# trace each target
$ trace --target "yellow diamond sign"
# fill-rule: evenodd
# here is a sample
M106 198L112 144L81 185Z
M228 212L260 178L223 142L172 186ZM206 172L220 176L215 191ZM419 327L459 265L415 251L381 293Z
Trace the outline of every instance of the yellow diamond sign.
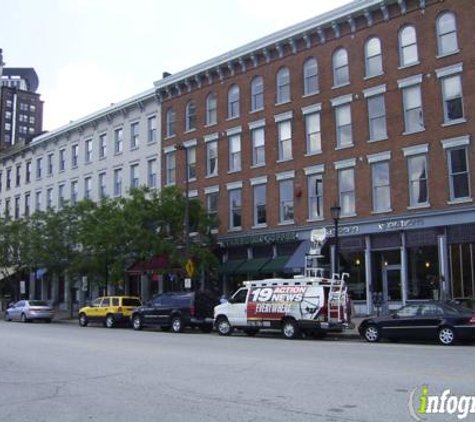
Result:
M195 267L193 261L190 259L187 260L185 267L188 277L192 277L195 271Z

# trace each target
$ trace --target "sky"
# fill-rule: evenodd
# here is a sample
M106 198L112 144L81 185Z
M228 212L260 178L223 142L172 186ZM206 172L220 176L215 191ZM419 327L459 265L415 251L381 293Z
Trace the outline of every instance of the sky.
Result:
M0 0L0 46L6 67L34 67L41 81L38 90L44 103L44 130L52 130L122 100L152 88L155 81L161 79L163 72L176 73L265 36L350 2L349 0L113 0Z

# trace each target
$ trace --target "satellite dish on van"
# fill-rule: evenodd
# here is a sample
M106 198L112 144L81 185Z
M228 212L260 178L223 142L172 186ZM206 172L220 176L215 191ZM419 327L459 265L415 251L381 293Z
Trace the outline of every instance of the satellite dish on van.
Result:
M317 257L322 257L321 252L321 248L322 248L326 238L326 232L325 228L318 228L320 229L315 229L311 231L310 238L310 240L312 243L309 253L309 255L313 255Z

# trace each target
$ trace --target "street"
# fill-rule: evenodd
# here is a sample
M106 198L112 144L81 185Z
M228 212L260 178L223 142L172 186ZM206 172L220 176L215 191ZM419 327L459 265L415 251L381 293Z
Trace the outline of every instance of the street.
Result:
M0 422L137 421L358 421L412 421L408 406L410 391L424 383L437 392L449 388L455 394L475 395L474 346L445 347L431 344L397 344L389 343L369 344L359 340L332 337L324 340L285 340L276 335L260 335L252 338L242 335L224 337L192 331L182 334L174 334L151 330L137 332L126 328L106 329L99 325L81 328L75 324L63 322L25 324L0 321ZM457 420L456 415L427 415L427 420L443 421Z

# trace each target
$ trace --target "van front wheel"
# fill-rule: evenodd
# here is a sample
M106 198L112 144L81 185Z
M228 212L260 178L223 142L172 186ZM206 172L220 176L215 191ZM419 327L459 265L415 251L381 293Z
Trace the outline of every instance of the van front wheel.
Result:
M219 317L216 323L216 327L219 335L226 336L231 335L233 331L234 331L227 318L223 316L222 316L220 317Z
M295 320L291 319L287 319L283 321L282 326L282 334L284 338L289 339L293 339L300 338L301 334L300 327L299 329L298 325Z

